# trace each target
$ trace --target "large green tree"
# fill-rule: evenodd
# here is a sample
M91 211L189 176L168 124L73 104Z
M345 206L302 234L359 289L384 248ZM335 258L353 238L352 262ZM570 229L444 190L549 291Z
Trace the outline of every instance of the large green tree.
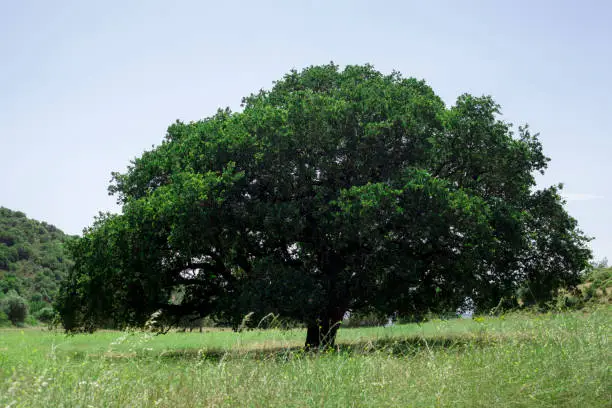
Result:
M338 324L347 311L372 310L418 316L426 312L454 310L470 297L479 309L495 305L504 297L510 297L520 287L529 287L539 302L547 299L558 286L576 284L590 257L586 238L577 228L576 221L566 214L557 187L535 191L534 172L543 172L548 161L537 138L524 127L514 134L511 125L499 119L499 106L489 97L460 96L450 109L424 82L397 74L384 75L369 66L348 66L343 70L332 64L288 73L270 89L244 98L242 112L222 111L199 122L171 124L162 144L133 161L124 174L115 173L110 189L124 208L121 215L103 214L71 248L75 263L57 304L67 331L92 330L104 324L141 325L158 309L167 323L185 316L210 316L236 322L249 311L260 317L271 312L304 322L308 326L306 346L333 345Z

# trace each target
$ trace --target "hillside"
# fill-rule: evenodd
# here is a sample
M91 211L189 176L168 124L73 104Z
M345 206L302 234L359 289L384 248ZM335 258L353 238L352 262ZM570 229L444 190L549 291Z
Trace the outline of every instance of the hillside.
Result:
M0 297L13 290L28 301L32 313L52 302L58 289L59 283L65 276L70 265L70 261L64 246L71 237L52 225L27 218L24 213L0 207Z

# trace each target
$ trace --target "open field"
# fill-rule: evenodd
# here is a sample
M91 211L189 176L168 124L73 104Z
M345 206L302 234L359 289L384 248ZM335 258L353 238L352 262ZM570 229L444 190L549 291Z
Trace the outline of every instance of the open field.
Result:
M469 320L432 321L422 325L402 325L384 328L340 329L338 350L317 354L305 353L300 349L305 337L305 330L273 330L236 333L229 331L209 331L205 333L172 333L162 336L139 333L104 332L68 337L62 334L33 329L0 330L0 407L189 407L210 406L295 407L318 406L345 407L357 406L472 407L612 407L612 354L610 347L612 308L604 306L588 314L577 312L550 315L512 314L500 317Z

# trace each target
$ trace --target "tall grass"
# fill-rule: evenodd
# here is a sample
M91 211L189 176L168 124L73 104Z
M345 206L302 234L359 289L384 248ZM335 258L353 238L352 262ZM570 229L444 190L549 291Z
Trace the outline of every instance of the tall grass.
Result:
M434 321L421 325L404 325L381 328L340 329L338 349L320 354L306 353L301 349L305 334L302 330L283 331L273 330L237 333L217 330L204 333L172 333L162 336L139 333L104 332L68 337L62 334L37 330L0 330L0 407L199 407L203 406L296 407L320 406L339 407L396 406L407 407L608 407L612 406L611 355L609 344L612 308L606 306L586 314L579 312L546 315L518 314L471 320Z

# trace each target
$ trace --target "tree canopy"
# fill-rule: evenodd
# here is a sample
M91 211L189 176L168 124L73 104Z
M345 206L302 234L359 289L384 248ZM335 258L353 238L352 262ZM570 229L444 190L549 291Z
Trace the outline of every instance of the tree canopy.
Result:
M272 312L308 325L307 346L333 343L338 323L347 311L371 310L418 317L425 313L455 310L469 297L478 309L494 306L503 298L510 299L519 287L528 287L535 301L546 301L558 287L575 285L591 257L587 239L564 209L558 186L537 191L534 174L545 170L548 160L537 137L526 126L515 129L500 118L500 107L490 97L461 96L448 108L425 82L396 74L384 75L368 65L340 67L332 64L289 72L271 88L243 98L242 112L220 110L213 116L196 122L171 124L162 143L133 161L125 173L114 173L110 191L122 206L122 214L101 214L81 238L70 245L75 262L57 304L67 331L92 330L104 324L141 325L157 310L168 323L187 315L208 316L238 323L247 312L262 316Z

